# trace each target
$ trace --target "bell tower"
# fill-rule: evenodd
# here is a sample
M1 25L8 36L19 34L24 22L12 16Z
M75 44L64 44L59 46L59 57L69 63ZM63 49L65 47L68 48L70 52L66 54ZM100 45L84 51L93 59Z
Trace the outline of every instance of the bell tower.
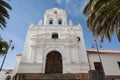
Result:
M76 25L73 24L71 20L67 24L67 15L65 10L57 8L53 8L48 10L47 10L44 15L44 23L40 20L38 24L37 25L33 24L31 24L28 30L26 38L22 55L19 61L19 62L16 63L15 72L17 74L21 76L21 75L25 75L29 78L31 77L27 76L33 74L31 75L37 76L34 78L38 79L38 77L42 75L42 76L49 75L53 78L53 77L57 77L54 75L54 76L51 74L59 74L60 77L55 79L66 78L70 78L67 80L71 79L76 80L75 77L76 75L79 79L88 80L88 74L89 68L87 55L84 40L84 38L81 25L80 24ZM80 76L84 76L84 78L83 78Z
M44 25L67 25L67 15L65 11L61 9L55 8L51 9L50 9L45 12L44 19Z

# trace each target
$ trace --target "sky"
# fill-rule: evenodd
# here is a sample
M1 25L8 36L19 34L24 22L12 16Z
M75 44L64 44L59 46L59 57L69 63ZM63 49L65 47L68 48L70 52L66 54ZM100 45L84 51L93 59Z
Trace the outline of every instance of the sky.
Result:
M3 39L9 41L9 40L13 40L12 46L13 44L15 47L16 48L12 51L10 50L9 49L8 54L3 67L5 69L13 69L16 59L16 55L22 53L25 40L28 28L31 23L36 24L38 24L39 20L44 20L44 14L47 9L50 9L56 7L66 10L66 11L68 15L68 21L71 20L72 20L74 25L76 25L80 23L82 27L84 35L85 43L87 49L90 49L92 45L93 43L94 45L94 38L92 37L92 33L90 31L87 27L86 22L87 19L82 13L83 10L88 1L89 0L4 0L6 1L11 5L12 9L12 11L9 11L10 17L9 21L8 19L7 22L7 27L4 31L0 30L0 33ZM103 47L103 49L112 50L120 50L120 42L118 42L118 41L115 35L114 35L111 42L108 42L108 40L104 39L104 41L102 45ZM4 57L0 56L0 65Z

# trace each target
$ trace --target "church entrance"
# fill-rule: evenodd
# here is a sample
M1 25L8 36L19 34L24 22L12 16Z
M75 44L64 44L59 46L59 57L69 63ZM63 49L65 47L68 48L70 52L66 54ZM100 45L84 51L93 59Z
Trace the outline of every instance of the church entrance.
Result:
M47 58L46 61L45 72L46 74L57 73L62 73L62 57L60 53L56 51L51 51L53 52L48 53L47 57L45 58Z

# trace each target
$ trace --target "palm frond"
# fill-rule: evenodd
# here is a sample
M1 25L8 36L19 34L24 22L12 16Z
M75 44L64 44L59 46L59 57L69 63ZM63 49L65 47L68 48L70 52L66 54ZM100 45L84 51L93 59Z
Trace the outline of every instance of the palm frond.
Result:
M117 35L118 39L120 38L119 34L120 30L118 27L120 27L120 18L118 18L120 15L120 5L119 7L116 3L120 1L118 0L90 0L89 2L84 9L83 14L85 14L87 17L87 25L90 30L91 30L94 37L99 37L102 42L105 36L110 42L111 40L111 38L115 31L116 33L116 37Z
M0 5L4 7L10 9L8 10L12 10L12 8L9 4L2 0L0 0Z
M3 30L6 26L6 18L9 19L9 15L7 9L11 10L12 9L10 5L3 0L0 0L0 28Z

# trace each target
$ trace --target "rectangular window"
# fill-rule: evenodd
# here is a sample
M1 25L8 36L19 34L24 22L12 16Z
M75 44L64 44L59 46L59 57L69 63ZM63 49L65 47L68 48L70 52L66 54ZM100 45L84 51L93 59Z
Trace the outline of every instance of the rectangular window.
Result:
M95 70L101 71L102 70L102 66L101 62L94 62Z
M58 24L61 25L62 24L62 20L58 20Z
M52 35L52 39L58 39L58 33L53 33Z
M49 24L53 24L53 20L49 20Z
M120 62L118 62L119 70L120 68Z

